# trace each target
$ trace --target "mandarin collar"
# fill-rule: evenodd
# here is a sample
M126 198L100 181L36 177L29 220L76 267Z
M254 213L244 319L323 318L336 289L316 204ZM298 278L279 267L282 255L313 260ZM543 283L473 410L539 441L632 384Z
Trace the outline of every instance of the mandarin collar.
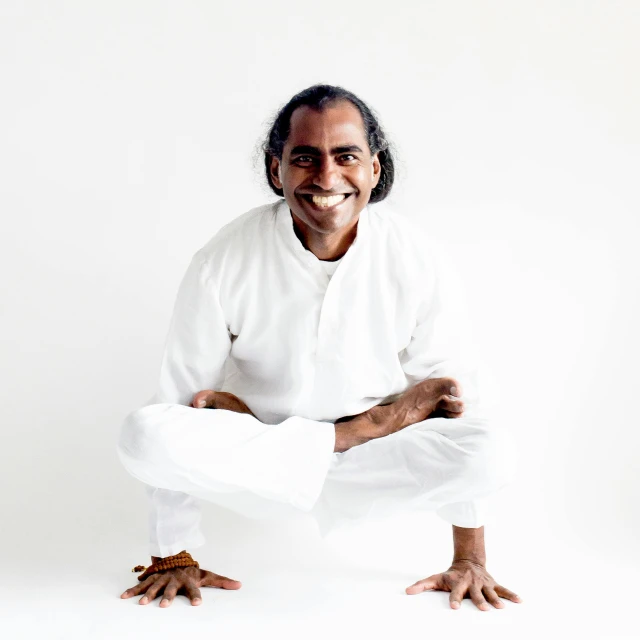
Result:
M312 252L305 248L295 232L292 215L286 200L282 199L275 203L276 207L276 223L283 238L288 246L302 259L308 262L320 263L320 260ZM343 257L359 251L362 245L364 245L368 236L369 228L369 209L367 205L360 213L357 228L357 233L356 238Z

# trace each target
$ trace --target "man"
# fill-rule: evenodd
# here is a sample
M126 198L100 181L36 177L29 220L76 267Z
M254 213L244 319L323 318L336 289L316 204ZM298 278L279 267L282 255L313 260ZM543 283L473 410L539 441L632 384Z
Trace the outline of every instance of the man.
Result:
M410 222L373 206L385 198L393 185L394 161L382 128L366 104L341 87L317 85L295 95L276 117L265 145L265 173L271 187L283 200L249 211L222 228L194 257L180 286L162 363L158 393L150 403L129 415L123 425L118 451L126 470L148 485L151 513L151 550L153 562L203 544L198 498L256 517L303 509L317 517L322 533L343 523L404 508L431 509L453 526L454 557L450 568L407 587L408 595L431 589L450 591L450 606L457 609L466 595L480 609L505 606L499 598L520 599L486 573L483 500L509 482L514 468L510 438L482 417L473 372L452 357L457 346L443 301L442 283L427 242ZM240 589L240 582L191 566L158 571L121 595L125 598L143 593L142 605L164 593L160 606L169 606L178 592L185 593L193 605L201 604L200 586Z

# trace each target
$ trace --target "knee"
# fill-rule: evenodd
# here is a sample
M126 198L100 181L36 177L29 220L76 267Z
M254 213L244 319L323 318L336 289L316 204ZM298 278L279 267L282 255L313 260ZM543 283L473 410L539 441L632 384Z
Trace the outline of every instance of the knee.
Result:
M153 452L157 450L158 445L157 430L153 428L156 421L157 409L158 405L149 405L136 410L127 415L122 424L117 448L122 460L146 461L153 457Z

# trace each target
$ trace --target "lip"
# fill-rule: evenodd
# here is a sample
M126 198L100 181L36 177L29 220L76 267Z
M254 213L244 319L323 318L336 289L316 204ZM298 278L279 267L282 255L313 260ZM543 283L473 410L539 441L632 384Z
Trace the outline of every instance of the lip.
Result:
M305 204L315 212L325 213L334 211L341 207L353 195L352 191L348 193L335 193L331 194L303 193L298 194ZM346 197L342 201L330 207L321 207L314 204L311 197L314 196L323 196L328 197L338 195L345 195Z

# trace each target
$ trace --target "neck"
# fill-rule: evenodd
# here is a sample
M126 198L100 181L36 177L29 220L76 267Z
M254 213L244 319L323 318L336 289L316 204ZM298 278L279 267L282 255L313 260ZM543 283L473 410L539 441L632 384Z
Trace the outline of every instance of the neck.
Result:
M338 260L345 254L356 238L357 234L358 217L352 225L345 229L341 229L333 233L319 233L304 224L292 213L294 228L296 235L305 248L310 251L320 260L327 261Z

